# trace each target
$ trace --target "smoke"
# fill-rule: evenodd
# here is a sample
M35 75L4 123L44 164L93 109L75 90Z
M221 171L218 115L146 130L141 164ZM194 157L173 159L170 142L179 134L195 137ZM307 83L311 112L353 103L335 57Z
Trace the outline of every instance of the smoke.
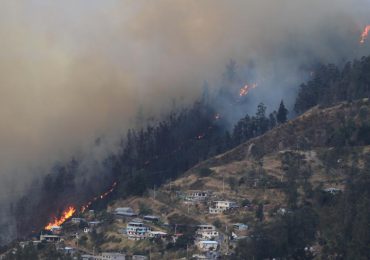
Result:
M369 2L364 0L311 1L283 0L201 0L118 1L114 0L23 1L0 1L0 121L0 200L6 200L20 195L25 186L36 176L42 175L52 162L68 158L89 148L94 139L102 135L110 137L106 150L114 149L114 139L125 129L132 126L138 109L147 117L159 115L167 110L174 99L183 104L191 101L199 95L204 80L208 80L213 87L222 85L220 79L226 63L233 57L240 66L241 81L251 80L258 82L258 86L251 94L247 110L254 109L256 104L263 100L269 107L275 107L282 97L292 103L298 83L303 80L302 66L311 65L315 62L339 62L366 54L369 49L366 44L359 46L359 33L368 22ZM250 76L249 69L253 69L252 80Z

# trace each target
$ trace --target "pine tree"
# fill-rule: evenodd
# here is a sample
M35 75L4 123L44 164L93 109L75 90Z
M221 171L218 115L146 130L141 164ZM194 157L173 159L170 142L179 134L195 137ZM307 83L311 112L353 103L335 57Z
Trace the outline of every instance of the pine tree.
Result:
M263 221L264 215L264 209L263 209L264 207L262 203L260 203L257 208L255 216L256 216L256 220L257 219L261 222Z
M277 122L280 124L285 123L287 121L287 117L288 111L285 107L283 100L282 100L279 107L277 114Z

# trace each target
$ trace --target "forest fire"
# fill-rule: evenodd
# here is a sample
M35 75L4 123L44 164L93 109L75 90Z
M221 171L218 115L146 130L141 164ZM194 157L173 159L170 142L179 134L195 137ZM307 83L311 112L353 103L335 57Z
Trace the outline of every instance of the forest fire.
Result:
M60 218L55 218L53 221L49 223L45 226L45 230L50 230L55 226L59 226L61 225L70 218L71 218L76 211L76 210L73 206L69 206L66 210L64 210Z
M370 31L370 25L367 25L364 29L361 35L360 44L364 44L369 35Z
M100 195L95 197L90 201L81 207L81 212L83 212L91 206L93 202L97 201L99 199L103 199L113 192L116 186L117 186L117 182L114 182L110 189L104 193L103 193Z
M249 93L250 90L255 88L258 86L256 85L258 84L254 83L251 85L246 84L243 88L240 89L239 94L240 97L245 96Z

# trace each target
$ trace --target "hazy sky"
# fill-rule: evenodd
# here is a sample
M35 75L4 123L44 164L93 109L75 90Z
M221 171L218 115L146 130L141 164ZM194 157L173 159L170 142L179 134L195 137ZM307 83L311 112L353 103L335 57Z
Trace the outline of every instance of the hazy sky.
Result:
M286 95L294 96L295 83L299 80L294 73L296 67L317 58L324 61L337 61L338 56L355 57L366 51L365 47L358 48L359 32L369 21L369 1L359 0L222 0L157 0L153 1L75 0L54 1L36 0L0 1L0 168L0 182L7 188L1 189L0 196L6 196L28 181L34 170L26 170L28 166L36 167L70 155L86 147L98 136L103 134L114 136L127 127L139 107L154 113L162 112L170 105L172 98L191 100L198 95L204 80L216 83L228 59L233 58L242 64L252 60L256 62L257 76L266 81L257 96L272 102Z

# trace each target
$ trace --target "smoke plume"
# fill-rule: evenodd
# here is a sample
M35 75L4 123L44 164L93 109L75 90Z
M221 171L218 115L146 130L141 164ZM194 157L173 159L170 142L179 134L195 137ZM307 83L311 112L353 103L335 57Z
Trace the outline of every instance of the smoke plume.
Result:
M237 62L242 81L253 81L258 83L258 87L252 91L250 101L244 113L255 108L256 104L262 101L270 107L276 107L282 98L292 103L299 83L306 77L302 70L303 66L310 66L316 62L341 62L366 54L370 44L359 45L360 33L369 20L370 3L364 0L311 1L289 0L194 0L120 1L116 0L64 1L21 0L17 1L0 1L0 119L0 201L6 201L19 196L24 188L37 176L43 175L52 162L65 159L88 150L93 140L102 135L110 137L105 149L114 150L114 140L126 129L133 126L139 109L146 118L166 112L174 99L179 103L186 104L199 96L204 79L216 88L222 84L222 74L226 63L232 58Z

